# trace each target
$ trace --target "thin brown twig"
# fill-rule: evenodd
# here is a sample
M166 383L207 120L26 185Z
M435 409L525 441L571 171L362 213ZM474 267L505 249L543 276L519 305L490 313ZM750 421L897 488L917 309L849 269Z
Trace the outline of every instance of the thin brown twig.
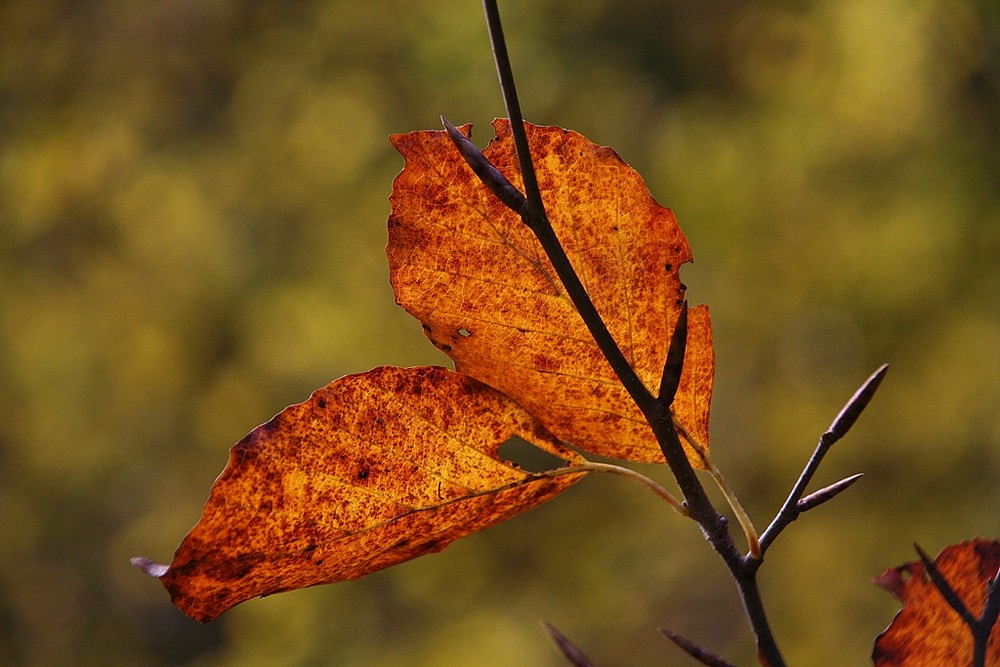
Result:
M808 486L826 455L835 443L847 433L870 402L888 370L888 364L882 364L859 388L846 403L831 424L830 428L821 436L815 449L784 503L770 524L761 536L760 543L761 549L764 553L776 537L804 511L798 503L803 497Z
M574 644L570 640L551 624L546 621L541 621L542 626L560 651L574 667L594 667L592 661Z

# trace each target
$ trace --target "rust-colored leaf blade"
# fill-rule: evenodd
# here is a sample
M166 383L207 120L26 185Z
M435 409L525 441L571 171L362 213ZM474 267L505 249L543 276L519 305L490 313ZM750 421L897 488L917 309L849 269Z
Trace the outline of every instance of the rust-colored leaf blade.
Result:
M584 459L563 446L531 416L509 398L470 377L437 367L381 367L363 374L346 376L315 392L306 402L290 406L231 448L228 465L216 481L200 521L185 538L166 570L145 559L133 559L145 571L159 576L177 606L188 615L205 623L244 600L297 588L357 578L426 553L439 551L456 539L519 514L557 495L583 476L581 472L554 476L526 472L497 456L499 446L516 435L573 464Z
M922 563L915 561L887 571L875 579L875 583L884 588L902 601L903 606L889 627L876 640L872 660L877 667L901 665L919 665L923 667L947 667L973 664L973 639L971 631L929 578ZM996 575L1000 564L1000 542L978 539L945 548L935 560L934 564L974 617L982 614L990 578ZM986 665L1000 666L1000 624L991 629L986 658Z
M429 339L454 360L457 369L505 392L534 414L558 437L587 451L614 458L651 462L665 460L651 431L597 347L531 231L479 181L444 131L424 131L392 136L393 143L407 161L394 183L387 253L397 302L420 320ZM525 124L543 197L553 227L602 317L645 385L655 394L659 386L669 341L685 296L678 267L692 259L689 245L672 212L656 204L637 173L610 148L595 145L574 131ZM696 443L684 442L693 466L705 467L700 451L707 451L709 409L714 373L714 352L708 308L699 305L690 310L685 363L673 408L676 419ZM496 137L483 153L517 188L522 186L507 120L495 120ZM458 128L468 136L471 127Z

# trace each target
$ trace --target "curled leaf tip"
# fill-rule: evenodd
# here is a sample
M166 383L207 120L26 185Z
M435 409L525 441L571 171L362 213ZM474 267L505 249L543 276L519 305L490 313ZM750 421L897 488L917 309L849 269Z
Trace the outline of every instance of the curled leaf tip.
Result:
M148 558L142 557L134 557L130 559L131 564L150 576L155 578L159 578L166 574L169 566L157 563Z

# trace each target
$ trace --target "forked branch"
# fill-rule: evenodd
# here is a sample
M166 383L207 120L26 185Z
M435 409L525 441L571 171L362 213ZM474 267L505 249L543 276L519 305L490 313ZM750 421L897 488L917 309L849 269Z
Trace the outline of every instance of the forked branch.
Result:
M874 396L888 370L888 364L882 364L861 386L852 396L838 414L827 431L821 436L815 449L786 500L773 520L761 537L760 544L763 554L780 533L803 513L831 499L857 481L861 475L854 475L814 493L807 497L803 497L808 486L823 460L834 444L844 436L854 424Z

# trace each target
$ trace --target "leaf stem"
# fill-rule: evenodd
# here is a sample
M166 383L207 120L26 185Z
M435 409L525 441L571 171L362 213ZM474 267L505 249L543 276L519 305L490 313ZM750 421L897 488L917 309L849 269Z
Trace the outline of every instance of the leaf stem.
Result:
M597 472L614 474L637 482L645 486L656 495L667 503L675 512L684 517L689 517L689 512L686 506L666 489L654 480L632 469L612 464L587 461L586 463L559 468L546 472L547 475L554 476L579 472Z
M755 528L752 521L733 490L722 473L711 460L706 458L708 466L707 470L724 496L742 529L747 541L749 556L754 559L758 560L762 558L762 553L757 530Z

